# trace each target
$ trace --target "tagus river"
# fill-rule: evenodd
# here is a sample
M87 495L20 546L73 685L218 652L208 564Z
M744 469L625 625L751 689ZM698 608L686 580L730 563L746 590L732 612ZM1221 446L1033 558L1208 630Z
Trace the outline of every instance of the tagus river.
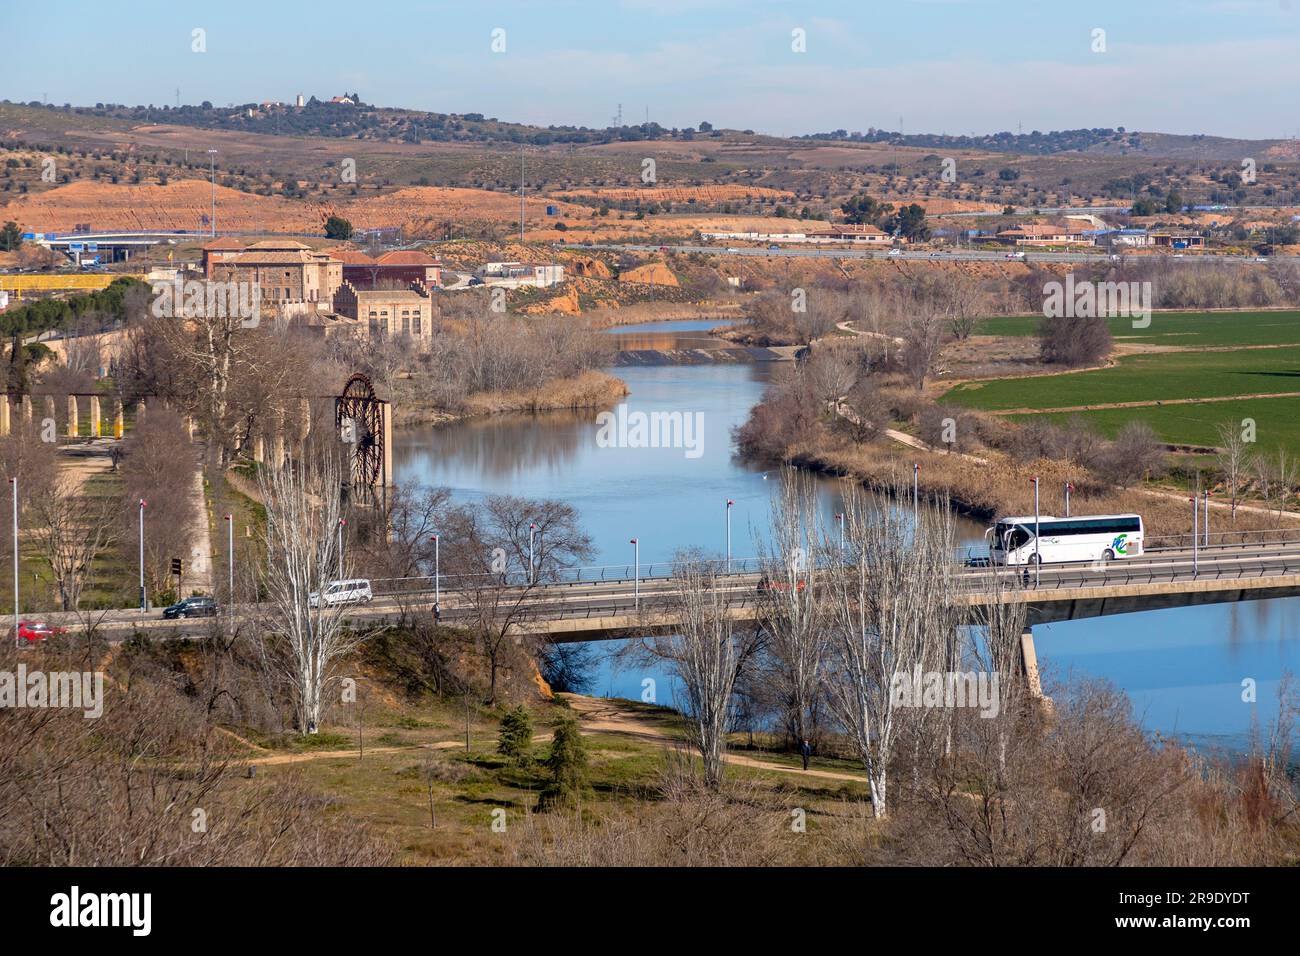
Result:
M612 427L595 412L502 416L439 427L402 429L395 437L395 479L449 487L462 501L493 493L567 500L576 510L596 549L592 564L631 565L631 537L640 540L642 566L669 560L682 548L697 547L717 555L725 552L725 505L732 499L732 546L735 557L753 556L765 531L777 474L736 460L731 430L743 421L773 372L771 365L696 365L611 368L630 388L623 419L629 428L641 415L676 413L691 420L690 447L650 448L597 440ZM1275 717L1280 679L1286 671L1300 671L1300 598L1153 611L1035 627L1036 646L1044 679L1103 678L1126 691L1143 726L1203 747L1236 750L1245 746L1254 720L1264 727ZM679 322L620 328L612 332L626 348L691 348L711 345L704 332L716 322ZM660 702L673 703L669 676L633 665L604 661L590 692L639 699L644 677L655 678ZM820 481L822 507L828 528L839 506L838 482ZM960 518L957 528L964 543L982 543L983 525ZM1242 680L1255 680L1257 702L1242 701Z

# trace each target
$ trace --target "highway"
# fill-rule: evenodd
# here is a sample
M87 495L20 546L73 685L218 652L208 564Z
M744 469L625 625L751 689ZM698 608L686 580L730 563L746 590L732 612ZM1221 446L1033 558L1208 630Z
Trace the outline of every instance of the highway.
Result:
M957 577L963 584L963 600L970 606L989 602L995 574L1001 574L1004 599L1024 600L1032 609L1031 622L1102 615L1158 607L1282 596L1300 592L1300 539L1262 544L1222 544L1194 550L1184 547L1153 550L1137 558L1109 562L1044 565L1036 576L1032 567L1003 570L958 565ZM670 620L675 598L682 593L679 580L666 576L633 576L626 577L507 586L498 607L518 608L516 616L526 631L610 638L644 623L660 629ZM433 609L434 581L429 577L374 582L376 595L372 603L346 608L340 613L350 622L361 625L430 615ZM160 610L121 609L91 613L95 628L117 641L137 631L165 636L199 636L209 631L210 619L163 621ZM736 559L737 574L719 574L733 612L737 618L753 618L761 597L756 561ZM441 579L441 618L446 625L467 622L475 616L471 590L449 575ZM86 614L26 614L75 631L84 630ZM237 605L234 616L243 621L258 614L256 605Z
M566 244L558 247L572 251L599 249L615 251L643 252L668 251L676 253L720 256L763 257L902 260L970 262L1042 261L1064 263L1104 262L1123 253L1078 250L1060 251L1024 250L1024 257L1009 257L1006 251L959 249L939 251L869 249L848 247L804 246L782 246L774 250L764 247L691 244L652 244L616 243ZM1184 264L1202 261L1224 261L1263 265L1270 261L1298 261L1300 256L1277 256L1266 258L1262 263L1257 256L1230 256L1193 253L1184 256L1148 255L1132 257L1133 261L1176 261Z

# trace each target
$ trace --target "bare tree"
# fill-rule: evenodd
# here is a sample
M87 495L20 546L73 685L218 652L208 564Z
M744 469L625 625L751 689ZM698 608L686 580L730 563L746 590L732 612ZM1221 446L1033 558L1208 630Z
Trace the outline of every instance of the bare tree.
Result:
M1220 448L1217 457L1225 482L1228 486L1231 502L1231 519L1234 526L1238 501L1238 495L1246 472L1249 468L1251 455L1240 428L1235 422L1220 423L1217 427L1218 440Z
M771 519L772 553L760 543L762 583L758 598L760 623L767 635L766 647L786 724L799 742L811 738L815 702L820 697L822 670L830 639L818 593L821 582L819 554L823 551L818 516L818 503L814 478L803 472L790 468L783 472L781 489L773 504Z
M266 512L266 561L260 586L266 597L256 631L264 660L290 693L300 734L316 733L320 724L326 687L337 678L337 665L360 644L361 636L345 627L341 605L330 605L323 599L328 582L347 575L340 561L337 532L340 513L340 473L337 463L328 459L316 466L304 459L285 467L263 469L259 474L259 488Z
M576 511L566 503L550 500L533 501L512 496L495 495L478 504L457 509L449 518L449 530L445 537L444 559L453 573L449 583L459 597L473 610L472 630L490 669L488 702L496 701L498 676L505 655L521 635L536 588L556 580L564 570L587 558L591 552L590 540L578 527Z
M110 496L93 493L79 486L75 477L67 473L56 473L31 498L31 514L34 520L32 535L41 555L50 568L62 609L69 612L78 608L84 585L96 558L113 544L118 528L117 501Z
M856 487L845 498L846 556L833 565L828 591L832 643L828 677L832 708L862 761L872 789L873 812L878 819L887 815L889 770L903 714L893 693L899 682L910 678L914 671L932 669L948 660L953 631L957 625L957 597L959 590L952 553L954 537L952 517L946 501L922 507L915 527L902 510L874 500Z
M701 554L692 551L679 553L672 573L677 582L670 609L680 620L674 634L647 638L645 648L654 656L667 663L684 687L692 741L702 757L704 783L713 790L721 787L723 755L736 683L741 671L758 647L758 628L733 620L732 593L716 571L714 562L706 562Z
M943 342L943 323L941 315L930 302L922 301L917 303L903 330L903 344L900 351L900 361L914 387L919 391L924 388L925 381L932 371L941 353Z

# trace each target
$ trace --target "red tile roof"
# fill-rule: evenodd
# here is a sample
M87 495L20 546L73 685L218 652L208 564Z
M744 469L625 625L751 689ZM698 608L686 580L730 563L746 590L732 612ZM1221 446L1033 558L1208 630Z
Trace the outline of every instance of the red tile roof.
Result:
M437 266L441 264L423 252L416 250L395 250L382 254L376 261L382 265Z

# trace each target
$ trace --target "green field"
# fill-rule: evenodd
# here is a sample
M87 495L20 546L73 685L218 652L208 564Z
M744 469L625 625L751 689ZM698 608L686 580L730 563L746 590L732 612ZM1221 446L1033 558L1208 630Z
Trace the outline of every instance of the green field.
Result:
M1146 421L1163 440L1170 443L1211 447L1219 445L1217 426L1225 423L1241 429L1243 420L1248 418L1255 422L1257 443L1254 447L1267 452L1281 445L1291 450L1300 450L1300 398L1247 400L1090 411L1086 412L1010 416L1016 422L1045 418L1060 426L1078 418L1092 425L1103 434L1112 437L1127 423L1134 420Z
M1131 318L1117 318L1109 320L1110 329L1117 342L1156 343L1168 345L1209 346L1300 344L1300 311L1245 311L1241 312L1157 312L1152 315L1150 327L1143 329L1133 329ZM1021 337L1033 335L1041 319L1038 315L987 318L979 325L978 334Z
M1111 368L1043 376L964 383L954 386L942 400L978 410L1044 409L1138 401L1154 401L1183 398L1209 398L1268 393L1300 392L1300 347L1215 352L1171 352L1123 357Z

